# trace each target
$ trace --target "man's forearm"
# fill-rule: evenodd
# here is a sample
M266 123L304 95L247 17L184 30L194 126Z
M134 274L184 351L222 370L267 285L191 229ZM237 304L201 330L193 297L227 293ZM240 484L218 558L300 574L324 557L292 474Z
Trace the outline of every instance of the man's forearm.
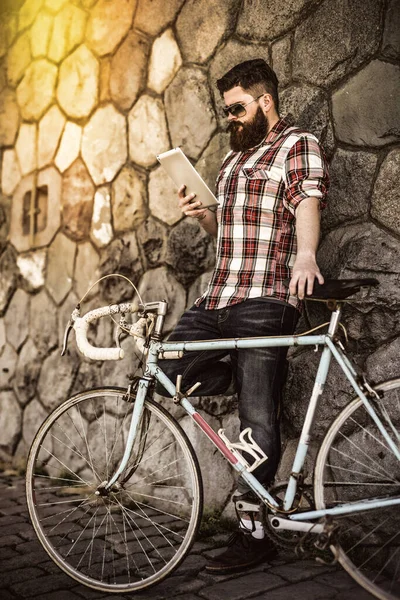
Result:
M214 237L217 237L218 227L216 216L214 211L206 210L203 217L198 220L200 224L206 232Z
M302 201L297 208L296 213L296 228L297 250L297 256L311 256L315 258L319 243L320 235L320 219L319 198L311 197Z
M296 230L297 252L290 284L290 293L297 296L302 300L307 292L309 296L312 292L315 278L321 283L324 281L316 261L316 252L318 247L320 234L320 219L319 198L311 197L302 201L297 208L296 213Z

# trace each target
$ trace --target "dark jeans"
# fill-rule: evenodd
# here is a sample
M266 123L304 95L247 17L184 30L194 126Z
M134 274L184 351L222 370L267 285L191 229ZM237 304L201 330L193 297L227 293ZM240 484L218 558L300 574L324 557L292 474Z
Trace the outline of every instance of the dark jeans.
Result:
M182 390L186 390L197 381L201 381L201 387L194 393L198 396L218 395L226 392L233 378L239 402L239 417L241 430L251 426L254 439L267 455L269 459L253 472L260 482L268 483L274 478L280 458L280 432L281 394L286 372L286 360L287 348L257 348L244 350L187 352L181 360L160 360L160 366L174 383L178 374L183 374ZM299 315L296 309L288 305L268 301L265 297L247 300L232 306L216 310L206 310L202 304L198 307L194 306L184 313L170 337L169 341L195 340L282 335L291 335L294 331ZM247 489L244 483L240 483L238 488L242 493ZM168 395L163 388L158 388L161 394ZM230 361L220 360L230 355ZM252 457L246 457L250 463Z

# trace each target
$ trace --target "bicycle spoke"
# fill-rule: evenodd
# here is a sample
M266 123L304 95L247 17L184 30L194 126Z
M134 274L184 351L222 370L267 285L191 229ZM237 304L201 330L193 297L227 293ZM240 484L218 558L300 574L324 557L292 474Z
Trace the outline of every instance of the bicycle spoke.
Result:
M134 404L118 390L105 389L82 394L68 401L51 415L34 444L28 461L27 480L32 489L28 501L29 510L41 542L62 568L81 582L103 592L127 592L141 590L161 580L178 565L187 552L199 525L201 502L198 468L185 435L173 419L157 405L146 401L130 458L121 479L109 487L105 486L121 463L129 430Z

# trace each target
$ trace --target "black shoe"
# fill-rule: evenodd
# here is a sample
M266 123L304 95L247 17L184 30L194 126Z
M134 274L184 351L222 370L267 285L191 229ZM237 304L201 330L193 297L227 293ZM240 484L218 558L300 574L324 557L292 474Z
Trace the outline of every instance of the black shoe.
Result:
M238 572L259 564L265 560L275 558L277 554L277 551L269 540L263 539L256 539L251 534L239 529L228 540L228 548L218 556L210 560L206 567L206 571L216 574L224 574Z

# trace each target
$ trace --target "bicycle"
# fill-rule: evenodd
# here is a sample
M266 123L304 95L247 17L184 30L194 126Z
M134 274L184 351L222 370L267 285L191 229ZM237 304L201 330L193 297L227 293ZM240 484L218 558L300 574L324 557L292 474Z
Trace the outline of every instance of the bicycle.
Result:
M171 394L173 403L180 405L253 490L263 510L265 526L270 535L285 542L288 532L314 539L317 547L330 549L334 557L358 583L378 598L389 600L400 598L400 546L399 525L400 485L400 377L373 387L350 362L339 334L342 307L351 295L379 284L373 279L329 281L323 286L317 285L311 299L325 302L332 312L326 333L307 332L287 337L261 337L189 342L170 342L161 340L167 302L121 303L93 310L81 317L78 305L71 316L78 346L85 356L100 360L120 359L124 353L122 347L96 348L86 339L89 324L104 316L122 315L118 326L140 341L144 359L144 372L125 389L110 387L89 390L72 396L50 414L40 428L32 444L27 465L27 502L32 523L43 547L59 567L79 582L99 590L118 593L142 590L158 583L178 567L190 550L199 529L203 503L201 474L194 450L186 434L176 420L151 397L156 380ZM230 442L223 430L215 432L187 399L200 384L183 393L180 376L174 385L158 365L159 358L180 358L183 353L198 350L248 348L274 345L322 348L318 370L288 483L274 492L264 488L251 473L266 457L247 430L241 433L239 442ZM316 410L333 356L355 391L355 397L336 417L321 444L314 469L314 500L304 486L303 468ZM124 316L138 310L140 317L136 324L130 325ZM250 466L244 455L255 458ZM63 342L65 352L69 329ZM255 508L244 503L242 509Z

